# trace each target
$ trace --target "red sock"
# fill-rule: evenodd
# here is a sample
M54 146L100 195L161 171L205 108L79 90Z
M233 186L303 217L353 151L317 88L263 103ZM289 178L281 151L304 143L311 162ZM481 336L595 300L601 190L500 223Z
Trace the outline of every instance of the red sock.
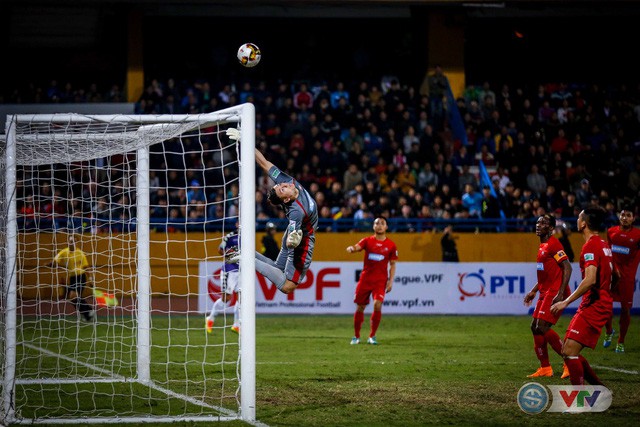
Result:
M586 358L579 354L579 360L581 363L583 370L583 374L584 378L589 384L594 385L604 385L591 367Z
M578 356L574 356L565 358L565 362L569 370L570 376L570 381L572 385L584 385L584 374L583 365Z
M364 317L364 313L360 311L356 311L354 314L354 335L356 338L360 338L360 334L362 323L363 325Z
M376 311L374 310L371 315L370 322L370 329L371 327L370 337L374 337L379 326L381 319L381 315L382 315L381 311Z
M619 323L620 329L618 343L623 344L624 344L624 340L630 324L631 319L630 314L624 311L621 312Z
M541 367L546 367L550 366L547 347L547 342L544 335L534 334L534 347L537 358L540 360Z
M558 334L552 329L548 329L545 333L544 336L547 342L552 348L556 353L562 356L562 347L563 343Z

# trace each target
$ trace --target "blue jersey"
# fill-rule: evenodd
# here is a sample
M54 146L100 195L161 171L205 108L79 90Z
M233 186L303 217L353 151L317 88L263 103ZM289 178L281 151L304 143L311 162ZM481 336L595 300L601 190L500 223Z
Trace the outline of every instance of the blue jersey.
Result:
M231 253L237 252L239 249L239 235L235 232L230 232L224 237L222 242L219 247L219 248L223 249L225 257ZM223 272L229 272L236 271L240 268L238 263L223 263Z

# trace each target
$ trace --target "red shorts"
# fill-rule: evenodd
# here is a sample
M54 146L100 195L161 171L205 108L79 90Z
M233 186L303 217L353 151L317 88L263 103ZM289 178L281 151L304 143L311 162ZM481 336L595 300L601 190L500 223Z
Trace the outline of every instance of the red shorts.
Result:
M571 339L578 342L584 346L593 349L595 348L599 339L604 322L598 327L587 322L583 313L578 311L573 317L568 327L565 335L565 339Z
M622 307L626 307L631 308L633 304L633 300L635 283L635 277L633 281L619 281L618 285L615 291L612 290L611 293L613 301L620 302Z
M555 326L562 312L561 310L557 315L552 314L550 307L552 306L553 302L552 302L556 294L547 292L549 293L541 294L539 297L533 314L533 318L543 320Z
M354 297L354 302L358 305L368 305L372 296L374 300L384 301L386 293L386 281L380 286L373 287L368 287L362 286L359 282L357 286Z

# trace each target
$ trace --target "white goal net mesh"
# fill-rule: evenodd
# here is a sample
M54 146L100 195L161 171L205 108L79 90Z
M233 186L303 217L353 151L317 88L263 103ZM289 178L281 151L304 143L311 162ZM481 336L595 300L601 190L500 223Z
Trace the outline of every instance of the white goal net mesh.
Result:
M240 335L231 329L231 313L219 316L211 333L205 329L205 317L214 299L220 296L220 268L224 260L217 249L224 235L236 229L240 203L240 145L229 140L223 130L241 123L240 109L197 116L83 116L73 114L25 117L17 116L6 126L14 132L15 150L0 151L1 179L0 214L3 293L2 301L3 327L3 415L5 422L72 422L87 418L126 422L192 420L230 420L242 418ZM9 332L12 312L10 286L15 286L15 341ZM15 224L15 251L4 240ZM6 172L11 153L15 153L15 175ZM11 281L11 264L5 268L6 260L15 259L15 280Z

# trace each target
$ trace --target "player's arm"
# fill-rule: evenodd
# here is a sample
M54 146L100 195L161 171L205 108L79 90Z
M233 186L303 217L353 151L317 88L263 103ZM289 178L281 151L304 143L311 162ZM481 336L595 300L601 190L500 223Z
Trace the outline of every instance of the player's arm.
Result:
M567 307L571 303L579 298L583 295L596 283L597 279L597 267L594 265L590 265L585 268L584 275L583 279L576 290L566 299L552 305L551 310L553 314L555 314Z
M561 265L563 273L562 274L562 282L557 294L553 299L552 304L562 301L572 273L572 267L568 259L562 261Z
M525 295L524 300L524 304L525 306L529 306L537 293L539 288L538 283L537 281L536 283L532 289Z
M255 152L255 156L256 162L261 169L267 173L268 173L270 169L274 166L274 164L266 159L262 153L263 152L259 151L256 147Z
M396 261L391 259L390 263L390 267L388 279L386 285L385 293L386 292L387 293L391 292L396 271Z
M348 253L361 252L363 248L358 244L354 244L356 245L351 245L346 248L346 250Z
M261 152L256 148L255 151L255 156L256 162L264 171L268 173L270 169L274 166L271 162L267 160ZM235 128L230 128L226 130L226 134L230 139L240 143L241 135L240 130Z

